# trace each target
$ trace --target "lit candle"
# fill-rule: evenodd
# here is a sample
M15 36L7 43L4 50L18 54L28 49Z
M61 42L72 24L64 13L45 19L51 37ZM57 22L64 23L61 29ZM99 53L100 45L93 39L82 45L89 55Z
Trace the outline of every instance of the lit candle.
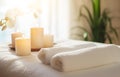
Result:
M12 43L12 47L15 47L15 39L18 37L22 37L23 34L19 32L16 32L11 34Z
M30 40L31 39L27 38L19 37L21 38L16 38L15 42L16 54L20 56L25 56L30 55L31 51L31 45Z
M35 28L31 28L31 45L32 49L36 49L44 47L43 46L43 36L44 32L43 34L43 28L37 27L33 27Z
M49 47L53 47L53 35L47 35L49 34L45 35L44 36L44 46L45 48Z

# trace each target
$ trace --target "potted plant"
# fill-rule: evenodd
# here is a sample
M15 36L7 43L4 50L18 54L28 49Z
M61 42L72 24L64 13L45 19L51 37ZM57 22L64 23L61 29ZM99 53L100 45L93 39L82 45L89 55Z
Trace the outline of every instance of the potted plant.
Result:
M89 40L88 37L89 35L91 38L91 41L96 42L106 43L105 42L107 38L109 41L109 43L112 43L112 39L109 33L110 32L115 34L116 38L118 38L118 34L114 27L112 25L112 17L109 16L110 11L109 13L108 9L104 9L101 13L101 1L99 0L91 0L92 4L92 8L93 12L91 12L87 6L83 5L80 9L80 19L83 18L86 20L89 25L89 26L91 30L92 35L91 36L90 35L87 29L83 27L78 27L81 28L83 30L84 30L83 36L85 41L86 39L87 41ZM82 13L83 10L87 11L86 12L86 14ZM108 32L107 33L107 29L109 26L110 31Z

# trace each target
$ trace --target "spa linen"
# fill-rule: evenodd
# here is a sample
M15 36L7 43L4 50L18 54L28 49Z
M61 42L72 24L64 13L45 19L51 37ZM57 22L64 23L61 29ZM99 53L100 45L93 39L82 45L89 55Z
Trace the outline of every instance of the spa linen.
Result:
M58 47L48 48L44 48L40 50L38 54L38 58L45 64L50 64L50 61L52 57L53 56L58 53L65 52L72 51L84 48L96 46L96 44L90 43L85 43L83 44L70 45L66 45Z
M115 45L108 45L104 46L99 46L87 48L74 51L69 52L65 52L54 55L51 60L51 66L55 69L59 70L60 71L72 71L86 69L99 66L111 63L120 61L120 48L119 48Z

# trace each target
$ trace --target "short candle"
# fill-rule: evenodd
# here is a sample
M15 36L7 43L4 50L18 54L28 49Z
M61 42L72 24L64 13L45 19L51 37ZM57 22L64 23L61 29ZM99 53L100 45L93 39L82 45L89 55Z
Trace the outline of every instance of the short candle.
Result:
M30 39L28 38L19 37L21 38L16 38L15 43L16 54L20 56L26 56L31 54L31 46Z
M18 37L22 37L23 35L23 34L19 32L16 32L11 34L12 43L12 47L15 47L15 39Z
M53 47L53 43L54 39L53 40L53 35L46 34L45 36L44 34L44 46L45 48L49 47Z

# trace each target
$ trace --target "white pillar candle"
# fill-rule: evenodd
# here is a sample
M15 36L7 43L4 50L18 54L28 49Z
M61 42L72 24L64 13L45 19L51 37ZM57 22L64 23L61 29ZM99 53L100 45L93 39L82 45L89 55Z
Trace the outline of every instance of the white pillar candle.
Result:
M16 38L15 42L16 54L20 56L25 56L30 55L31 51L31 46L30 39L29 38L25 38L21 37L22 38Z
M18 37L22 37L23 34L19 32L16 32L11 34L12 43L12 47L15 47L15 39Z
M35 28L31 28L31 45L32 49L36 49L44 47L43 46L43 37L44 31L43 33L43 28L37 27L33 27Z
M53 47L53 35L46 34L45 36L44 34L44 46L45 48L49 47Z

